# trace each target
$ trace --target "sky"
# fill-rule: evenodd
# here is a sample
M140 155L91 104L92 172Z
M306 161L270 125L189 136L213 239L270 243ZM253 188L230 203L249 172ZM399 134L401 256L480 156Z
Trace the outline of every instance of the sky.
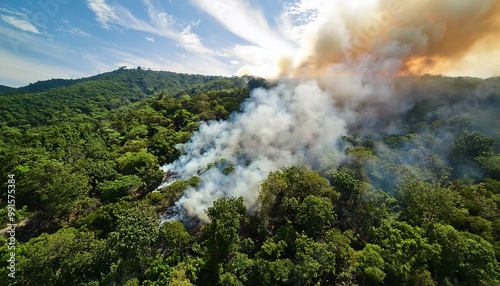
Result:
M157 70L230 76L246 65L263 66L273 61L274 53L293 48L293 44L278 33L272 15L282 13L286 4L279 1L208 1L200 0L186 1L182 0L161 1L157 0L131 1L90 0L86 1L68 0L24 1L8 0L0 3L0 55L1 61L0 84L11 86L21 86L40 80L55 78L77 78L113 70L121 66L134 67L140 66Z
M311 42L317 41L314 31L331 22L321 18L323 8L336 9L331 3L341 3L354 11L360 6L370 6L378 0L345 1L341 0L278 0L274 1L254 0L93 0L50 0L30 1L4 0L0 5L0 84L16 87L51 78L79 78L113 70L123 66L134 68L139 66L156 70L165 70L177 72L228 76L246 74L253 74L266 77L275 75L290 61L297 65L297 58L306 58L311 50ZM471 50L461 56L459 63L443 72L449 75L468 75L484 77L498 75L500 49L483 49ZM336 13L329 13L327 17L335 17Z

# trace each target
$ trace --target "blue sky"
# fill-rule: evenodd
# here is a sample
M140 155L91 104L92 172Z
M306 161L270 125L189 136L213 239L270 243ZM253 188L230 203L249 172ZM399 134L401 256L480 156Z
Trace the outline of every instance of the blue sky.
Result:
M495 0L485 0L482 6L472 0L442 1L356 0L183 0L37 0L32 1L4 0L0 5L0 84L17 87L52 78L79 78L113 70L123 66L134 68L138 66L159 70L215 75L254 74L266 77L278 74L280 62L297 68L312 55L321 61L338 58L333 53L343 51L341 46L355 47L355 40L361 36L386 56L385 64L402 61L402 54L422 53L433 38L439 43L439 34L432 31L446 31L451 27L443 27L443 23L478 22L487 10L480 8L485 5L494 6ZM491 29L490 42L484 41L475 46L459 59L455 57L427 72L449 75L466 75L486 77L500 74L500 52L496 33L497 29ZM378 9L380 3L390 4L405 3L398 13L391 15L387 23L382 16L388 11ZM444 16L433 19L419 16L415 18L415 8L420 8L422 16L426 14L437 6ZM413 37L398 37L410 31L421 33ZM402 48L387 57L388 51L394 52L394 47ZM400 27L387 26L389 23L400 23ZM477 11L472 17L467 13ZM370 31L374 26L376 33Z
M155 70L167 70L179 72L224 75L232 75L244 66L262 67L274 65L275 54L296 48L297 44L277 30L281 30L275 16L286 13L295 1L258 1L218 0L214 1L200 0L146 0L140 1L86 0L52 0L30 1L7 0L0 3L0 56L2 63L0 74L0 85L21 86L39 80L54 78L77 78L113 70L121 66L134 67L141 66Z

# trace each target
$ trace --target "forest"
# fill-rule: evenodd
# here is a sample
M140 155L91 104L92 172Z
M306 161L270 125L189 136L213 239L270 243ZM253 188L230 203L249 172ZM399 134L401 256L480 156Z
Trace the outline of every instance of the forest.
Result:
M500 277L500 78L482 79L429 76L400 80L412 82L411 95L418 99L399 117L397 130L350 126L350 131L337 143L343 154L340 164L332 168L322 162L289 166L269 173L258 188L258 210L248 209L242 197L232 196L218 199L205 211L208 221L165 219L185 192L202 184L202 176L179 179L157 189L170 176L159 167L177 160L181 154L178 145L189 141L202 122L227 120L244 105L255 90L272 89L277 83L254 77L230 77L191 75L121 67L116 71L76 80L54 79L19 88L0 87L0 178L1 192L0 285L351 285L500 285ZM15 279L9 278L9 240L7 229L9 208L7 190L15 180L16 259ZM207 168L221 168L223 173L235 172L233 166L221 158ZM471 99L480 87L488 91Z

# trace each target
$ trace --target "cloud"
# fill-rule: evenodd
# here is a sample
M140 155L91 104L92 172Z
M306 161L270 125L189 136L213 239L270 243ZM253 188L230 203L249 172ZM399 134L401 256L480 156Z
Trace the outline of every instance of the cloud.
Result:
M279 73L278 67L276 63L276 58L279 58L280 54L279 52L273 52L259 46L253 45L241 45L237 44L227 50L227 53L231 54L233 57L237 58L237 62L245 63L244 66L239 69L235 74L238 75L243 75L247 74L258 75L264 77L272 77Z
M105 0L88 0L88 5L89 9L93 11L95 13L97 21L105 28L108 29L110 28L110 23L116 22L120 22L120 19L116 13L115 9L107 4L106 4Z
M155 41L156 40L152 37L146 37L145 39L150 42L154 43Z
M179 38L178 39L178 45L183 48L194 53L206 55L215 54L214 51L207 48L202 44L200 39L199 36L191 31L191 26L187 26L180 34Z
M84 31L79 28L74 27L71 27L67 28L59 28L54 31L61 32L71 34L78 36L82 36L87 37L91 36L90 34Z
M191 0L200 8L213 17L229 31L252 44L256 45L271 51L290 51L294 47L288 42L276 31L271 28L261 10L248 4L248 2L243 0L216 0L212 1L196 0Z
M148 19L144 20L137 17L129 10L124 7L117 4L109 5L103 0L88 0L88 6L96 15L97 19L105 29L110 29L111 24L138 31L145 32L176 41L178 46L190 52L197 54L209 55L210 54L215 55L215 52L209 49L203 45L199 36L192 31L192 26L188 25L179 29L176 19L172 16L163 11L159 11L150 1L146 0L143 1L147 9ZM148 36L147 40L153 42L154 38Z
M246 74L251 74L269 78L275 77L281 74L283 69L293 64L290 59L301 50L301 44L303 40L302 32L305 27L298 27L305 24L305 20L298 22L290 21L291 17L286 15L287 11L285 7L281 14L275 17L277 26L273 27L269 24L262 10L258 7L252 6L249 1L243 0L217 0L209 2L201 0L192 0L192 2L220 23L227 30L245 41L244 43L237 43L227 44L232 47L224 49L226 52L233 56L235 61L241 62L243 66L236 72L237 75ZM297 10L294 17L310 17L309 21L313 20L314 13L311 13L310 9L301 8Z
M102 49L102 58L98 57L92 57L93 61L97 63L104 61L104 57L108 62L112 62L115 64L108 70L122 66L127 66L131 67L140 66L150 68L154 70L167 70L182 73L206 74L231 76L233 67L228 63L221 62L214 57L195 54L187 56L183 55L176 55L180 58L174 60L170 58L165 58L160 55L149 55L146 57L142 51L136 50L125 50L120 47L110 47Z
M40 32L37 28L37 27L30 23L27 19L23 19L17 18L13 16L2 15L1 18L7 23L19 29L24 31L29 32L36 34L40 34Z

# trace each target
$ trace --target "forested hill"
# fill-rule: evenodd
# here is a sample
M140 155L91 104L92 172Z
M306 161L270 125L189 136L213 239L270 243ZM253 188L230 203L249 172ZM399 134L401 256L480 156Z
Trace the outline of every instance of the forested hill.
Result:
M0 85L0 95L11 93L12 93L17 89L15 88L3 85Z
M5 95L0 97L0 169L3 174L15 174L19 182L17 195L18 209L24 208L30 215L30 221L18 238L35 236L40 233L74 220L108 202L112 202L126 194L141 196L157 187L161 182L163 175L159 168L164 163L174 159L179 155L174 145L187 141L201 120L215 120L227 118L230 113L237 110L249 93L248 83L260 82L256 79L230 78L215 76L192 75L136 69L132 70L122 69L92 77L65 87L57 87L39 92ZM2 196L2 208L6 201L5 192ZM5 176L1 178L2 185L7 182Z
M222 123L247 100L243 106L252 106L251 90L256 87L272 88L261 78L218 77L157 72L141 69L122 69L73 82L65 86L40 87L39 91L0 96L0 186L9 191L15 184L16 258L16 279L9 279L8 259L13 255L6 235L9 209L7 191L0 194L0 285L310 285L500 285L500 79L451 78L436 76L397 79L402 87L411 81L411 88L404 89L405 103L395 119L380 115L381 126L356 124L331 147L342 151L341 158L326 155L315 164L287 167L270 173L254 191L258 195L259 211L247 210L242 197L221 198L205 211L210 221L203 225L185 224L175 220L160 223L161 217L172 212L172 207L182 196L203 184L202 180L215 171L229 178L238 166L222 157L194 175L157 189L167 176L159 168L165 163L175 161L180 155L176 145L187 142L203 121ZM218 194L225 192L217 187L213 190ZM394 120L399 128L389 128Z
M110 80L124 84L130 87L136 85L140 88L142 92L151 93L160 89L171 89L170 91L180 88L186 88L193 84L202 83L222 77L218 76L208 76L202 75L184 74L166 71L154 71L139 67L136 69L129 69L122 67L117 70L79 79L54 79L39 81L35 82L23 87L16 88L0 85L0 95L12 94L33 93L45 91L55 88L66 87L76 84L99 80Z
M9 126L18 126L28 124L32 126L47 124L57 121L68 121L83 120L82 115L93 116L140 100L160 90L169 94L192 88L198 87L209 82L220 80L223 77L182 74L170 72L145 70L141 68L135 69L121 69L115 71L77 80L67 80L57 79L40 82L17 89L11 94L0 96L0 121L5 123ZM236 79L229 79L235 84L239 84Z

